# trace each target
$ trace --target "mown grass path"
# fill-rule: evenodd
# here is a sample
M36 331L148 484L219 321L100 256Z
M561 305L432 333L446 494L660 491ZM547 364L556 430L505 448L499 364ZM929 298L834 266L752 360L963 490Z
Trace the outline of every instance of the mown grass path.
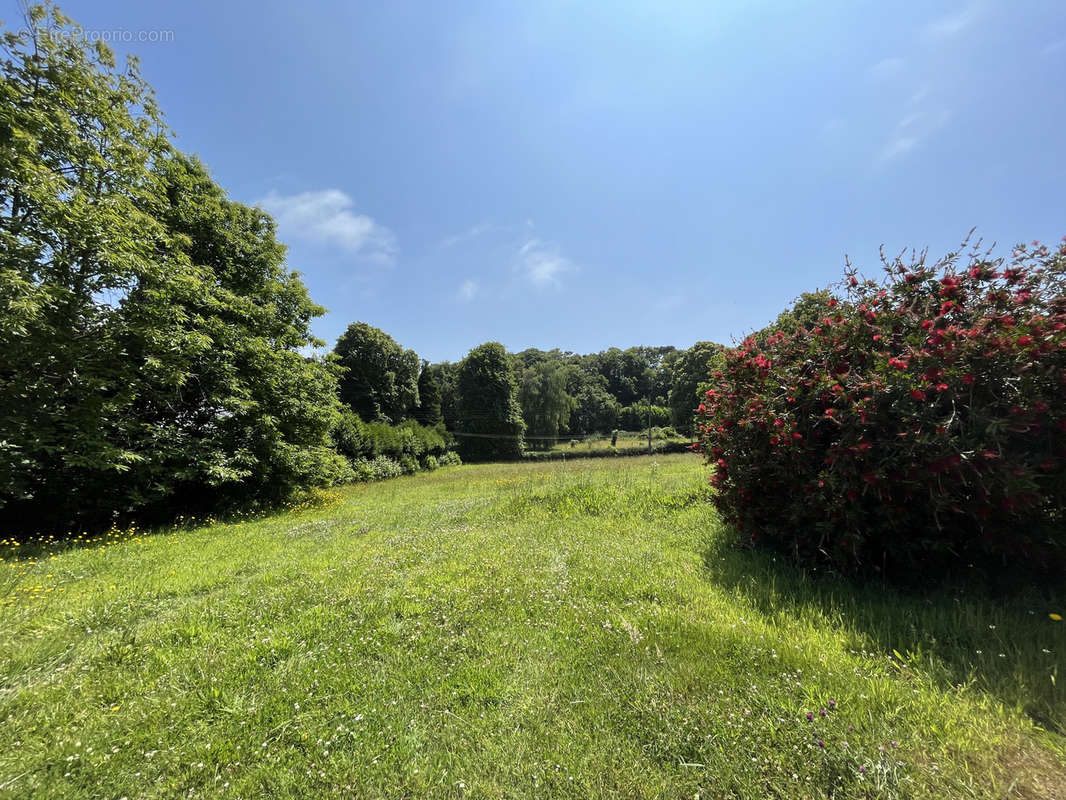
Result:
M340 490L328 504L261 519L146 536L133 533L31 555L7 552L0 632L0 796L11 797L746 797L1064 797L1066 700L1053 680L1066 647L1064 624L1049 619L1049 598L1023 597L994 602L947 593L914 597L801 575L761 554L734 551L722 543L697 457L670 457L463 467Z

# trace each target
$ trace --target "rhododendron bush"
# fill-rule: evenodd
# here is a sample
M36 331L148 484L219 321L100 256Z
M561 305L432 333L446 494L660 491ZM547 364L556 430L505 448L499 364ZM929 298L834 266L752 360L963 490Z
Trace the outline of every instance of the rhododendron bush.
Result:
M715 503L724 518L748 540L791 552L801 560L828 563L841 571L894 570L942 565L957 559L1008 560L1045 570L1060 570L1064 562L1066 483L1066 239L1059 248L1017 246L1009 260L972 248L928 266L923 256L882 260L885 276L880 282L861 278L851 270L819 319L750 337L729 353L699 409L700 449L714 466Z

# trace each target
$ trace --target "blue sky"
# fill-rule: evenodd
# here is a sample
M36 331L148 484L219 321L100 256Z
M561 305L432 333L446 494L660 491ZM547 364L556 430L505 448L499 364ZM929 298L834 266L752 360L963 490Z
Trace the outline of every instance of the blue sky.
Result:
M839 279L845 254L872 275L879 248L929 247L934 256L954 247L973 225L988 242L1056 241L1066 233L1066 19L1061 0L925 2L550 2L204 2L160 3L69 0L60 6L88 31L170 31L170 41L117 44L116 50L136 52L183 149L199 155L234 199L262 205L276 215L292 267L302 272L314 298L331 310L314 328L330 345L350 321L366 320L431 360L456 360L481 341L496 339L512 349L557 347L582 352L639 344L688 346L700 339L727 342L767 323L797 295ZM0 0L0 19L17 28L16 3Z

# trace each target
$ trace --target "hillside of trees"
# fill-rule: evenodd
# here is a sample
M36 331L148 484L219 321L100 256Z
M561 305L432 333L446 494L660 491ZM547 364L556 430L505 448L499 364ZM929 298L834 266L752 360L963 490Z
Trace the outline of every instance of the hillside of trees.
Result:
M558 350L527 349L508 354L501 344L491 342L478 346L461 362L428 363L397 343L386 333L362 322L351 324L338 340L330 359L345 369L340 379L340 399L364 420L391 423L413 420L428 426L440 425L459 441L460 452L472 459L516 457L523 449L549 450L559 439L668 426L684 436L691 436L701 385L709 379L713 362L724 350L718 345L703 341L684 351L671 346L616 348L585 355Z

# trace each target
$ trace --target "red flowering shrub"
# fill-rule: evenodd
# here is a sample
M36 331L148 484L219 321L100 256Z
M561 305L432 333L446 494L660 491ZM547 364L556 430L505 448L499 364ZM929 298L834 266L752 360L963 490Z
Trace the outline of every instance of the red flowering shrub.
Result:
M1061 569L1066 538L1066 239L1059 249L1016 247L1009 263L973 249L964 260L954 253L932 266L918 260L882 260L887 276L880 284L849 273L838 296L828 301L823 319L752 336L731 351L699 410L700 449L715 466L716 505L724 518L750 540L788 551L803 560L826 562L843 571L908 567L990 555L1043 569Z

